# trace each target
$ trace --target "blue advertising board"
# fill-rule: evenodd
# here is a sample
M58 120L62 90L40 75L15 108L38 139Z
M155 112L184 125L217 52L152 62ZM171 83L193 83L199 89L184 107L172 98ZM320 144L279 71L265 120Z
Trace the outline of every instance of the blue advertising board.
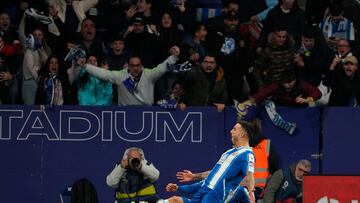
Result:
M332 107L334 108L325 108L323 115L323 138L322 136L323 144L323 175L360 175L360 162L357 156L360 154L360 149L359 145L360 141L360 109L358 108Z
M190 107L184 112L177 110L170 111L154 107L120 107L116 106L94 107L68 106L39 108L41 106L0 106L0 203L23 202L27 201L40 203L59 202L59 194L66 186L70 185L76 180L84 177L93 182L96 188L101 202L113 202L114 190L106 185L105 178L121 160L125 149L135 146L143 149L147 160L155 165L160 170L160 178L157 184L159 195L164 198L173 195L165 191L166 184L170 182L178 183L175 177L176 172L185 169L197 172L208 170L216 163L222 153L231 146L229 133L236 120L236 115L234 107L227 107L224 112L218 113L214 107ZM360 109L346 108L292 108L278 107L278 112L287 121L294 122L298 125L295 134L291 136L281 129L273 125L263 108L259 108L259 117L262 121L263 133L266 137L270 138L274 149L281 158L282 168L303 158L308 159L313 163L313 174L318 174L320 170L318 159L312 159L313 155L323 149L323 174L354 174L360 171L359 163L350 160L352 155L359 154L357 146L358 125L360 121Z
M176 181L175 175L178 170L189 169L195 171L207 170L215 163L224 149L222 136L224 129L223 122L225 114L216 112L215 108L188 108L186 112L176 111L166 111L156 107L100 107L73 107L69 106L48 108L42 110L37 106L0 106L0 135L0 180L0 192L0 203L29 201L41 203L58 202L60 191L66 186L71 184L79 178L85 177L92 181L97 189L101 202L113 202L114 190L106 185L106 177L121 159L126 148L136 146L144 149L146 159L151 162L160 170L161 174L157 185L160 195L164 197L171 195L165 192L166 183Z

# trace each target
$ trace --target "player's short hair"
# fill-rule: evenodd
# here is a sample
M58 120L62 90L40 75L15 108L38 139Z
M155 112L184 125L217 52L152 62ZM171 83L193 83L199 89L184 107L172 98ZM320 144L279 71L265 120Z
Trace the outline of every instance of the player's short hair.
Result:
M237 123L239 123L241 125L248 137L250 140L254 135L254 131L255 133L254 127L250 122L242 120L238 120Z

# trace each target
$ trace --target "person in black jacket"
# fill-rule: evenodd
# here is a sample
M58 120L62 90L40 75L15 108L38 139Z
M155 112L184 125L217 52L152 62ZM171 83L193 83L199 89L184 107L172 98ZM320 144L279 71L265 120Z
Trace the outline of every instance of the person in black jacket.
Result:
M265 47L268 34L274 31L274 29L280 26L285 27L287 31L295 40L296 44L300 44L301 38L301 34L303 30L305 22L305 15L303 10L301 10L297 4L296 0L279 0L279 4L269 11L264 21L264 27L261 33L259 40L259 46Z
M297 71L301 79L316 87L320 84L323 76L327 70L331 63L332 54L328 48L322 34L319 30L315 30L310 28L309 29L305 29L302 35L301 44L294 58L297 67Z
M39 72L38 85L36 95L35 104L47 104L56 105L73 104L77 103L75 94L69 83L67 75L65 71L61 68L60 59L55 56L49 56L45 64Z
M250 51L243 38L240 32L239 27L239 22L238 13L234 11L229 11L224 17L222 24L217 27L214 27L209 30L206 40L208 50L210 53L214 53L217 57L218 63L224 70L224 75L227 82L227 90L229 94L227 105L233 105L233 98L239 101L243 101L247 99L247 95L243 90L243 77L247 74L250 65L251 57Z
M142 14L135 14L132 20L132 23L127 29L124 33L123 36L125 40L125 45L130 53L130 54L139 55L145 68L146 67L154 67L161 62L160 57L160 53L158 50L160 43L159 37L149 29L151 25L146 25L144 17Z
M329 101L328 106L359 106L360 102L360 75L358 69L358 59L354 56L347 56L343 61L343 65L335 68L330 68L329 72L325 74L324 82L323 80L324 85L329 86L332 90Z

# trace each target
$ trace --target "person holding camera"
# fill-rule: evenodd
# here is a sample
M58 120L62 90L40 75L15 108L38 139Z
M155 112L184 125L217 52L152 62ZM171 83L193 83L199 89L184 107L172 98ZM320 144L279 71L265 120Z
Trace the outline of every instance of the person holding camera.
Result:
M158 179L160 174L159 170L151 163L150 163L145 159L143 150L139 148L135 147L131 147L126 150L121 161L106 178L106 182L109 187L115 188L115 201L118 203L126 203L142 201L155 202L160 199L156 192L155 183Z

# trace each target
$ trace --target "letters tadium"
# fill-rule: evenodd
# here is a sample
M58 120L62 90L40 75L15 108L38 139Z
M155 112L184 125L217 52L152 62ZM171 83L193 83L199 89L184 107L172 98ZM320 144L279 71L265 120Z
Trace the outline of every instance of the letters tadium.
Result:
M3 109L0 112L0 141L13 140L26 140L30 139L34 136L42 136L50 141L86 141L94 139L100 139L103 141L111 141L118 139L129 142L141 142L151 139L156 142L164 142L169 141L182 142L185 140L188 142L202 142L203 126L203 117L202 112L188 112L176 116L169 112L142 111L134 115L134 112L120 111L105 111L95 112L84 110L60 110L51 112L39 110L29 110L29 111L14 109L15 110Z

